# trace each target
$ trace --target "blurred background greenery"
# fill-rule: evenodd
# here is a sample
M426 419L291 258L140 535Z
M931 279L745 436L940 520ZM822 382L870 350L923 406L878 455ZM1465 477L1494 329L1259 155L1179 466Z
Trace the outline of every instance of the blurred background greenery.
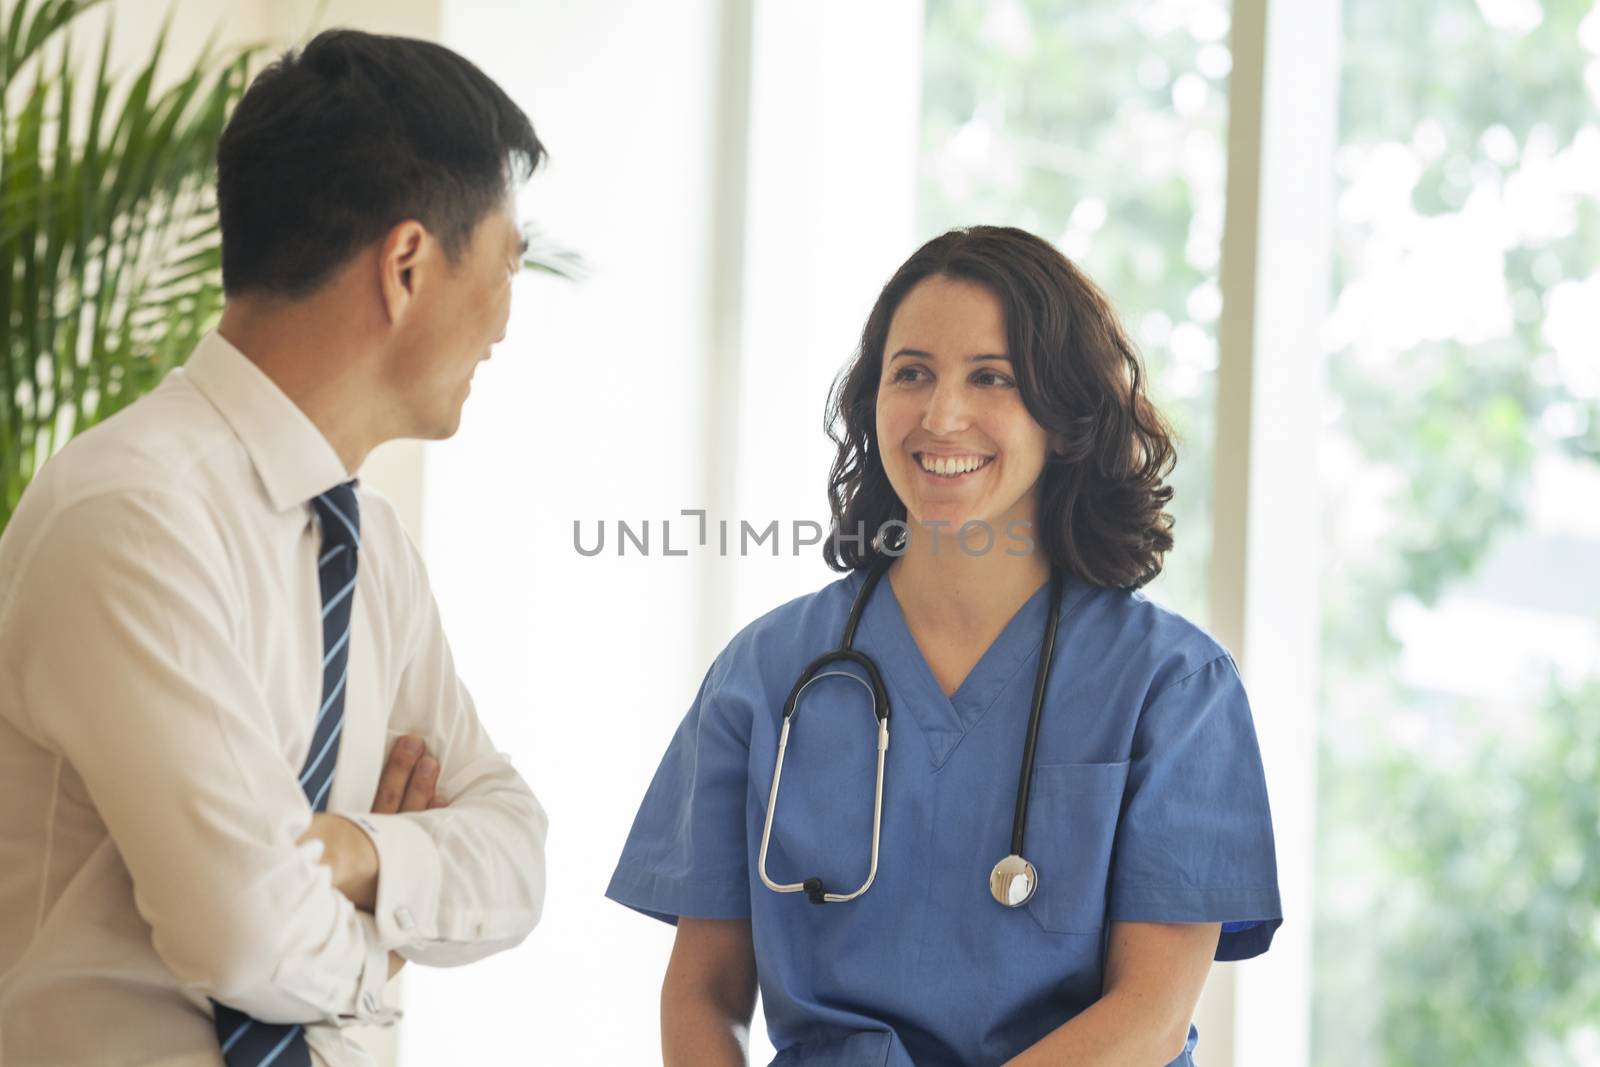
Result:
M116 412L147 391L184 358L221 309L220 249L210 181L215 146L232 105L242 93L251 50L207 48L163 87L156 84L168 34L163 26L142 67L126 77L110 68L111 28L85 50L71 32L100 0L19 0L0 7L0 259L6 266L0 285L0 529L4 526L33 474L67 439Z
M1335 260L1324 340L1325 410L1305 424L1319 436L1323 558L1313 1063L1415 1067L1600 1065L1600 3L1579 0L1343 0ZM1174 484L1178 546L1151 595L1198 619L1204 619L1227 110L1229 5L1213 0L927 0L919 233L980 221L1020 225L1053 240L1108 290L1144 351L1157 397L1184 437Z

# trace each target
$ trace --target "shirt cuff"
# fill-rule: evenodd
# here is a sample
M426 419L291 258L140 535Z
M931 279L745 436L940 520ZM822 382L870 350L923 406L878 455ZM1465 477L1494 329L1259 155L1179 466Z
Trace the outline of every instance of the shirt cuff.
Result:
M335 1026L388 1026L399 1020L403 1014L400 1010L386 1005L384 1001L385 988L389 977L389 950L379 944L373 918L357 911L357 920L366 927L368 947L360 974L354 986L341 991L326 973L318 971L293 970L282 967L273 980L283 990L309 1003L334 1008L326 1021Z
M442 870L438 847L427 831L405 814L381 814L366 813L344 815L366 833L376 849L379 859L378 885L373 915L377 927L379 943L386 949L402 949L437 939Z

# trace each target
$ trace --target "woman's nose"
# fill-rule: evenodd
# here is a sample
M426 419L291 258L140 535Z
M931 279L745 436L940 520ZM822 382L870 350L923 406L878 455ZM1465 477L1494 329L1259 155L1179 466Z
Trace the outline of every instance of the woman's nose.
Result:
M929 397L922 422L922 428L929 433L941 436L966 429L969 418L964 391L960 382L943 381L937 384Z

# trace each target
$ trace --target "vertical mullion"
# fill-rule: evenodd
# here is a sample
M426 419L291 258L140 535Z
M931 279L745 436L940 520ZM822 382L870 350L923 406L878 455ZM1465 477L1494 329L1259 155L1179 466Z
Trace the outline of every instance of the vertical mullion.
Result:
M1338 0L1234 0L1226 223L1223 235L1213 558L1210 578L1212 631L1235 653L1250 690L1273 810L1285 920L1268 955L1217 970L1216 991L1208 991L1223 1040L1206 1042L1231 1067L1306 1064L1310 1057L1311 947L1320 566L1316 446L1322 407L1320 334L1330 289L1340 29Z
M715 523L736 511L740 445L737 418L718 417L722 413L737 411L741 387L741 353L745 316L746 236L750 219L748 187L751 144L751 59L755 41L756 0L720 0L718 15L718 72L714 113L716 127L713 174L718 187L712 199L707 319L711 342L706 353L702 443L702 490L696 506L702 509L706 545L719 546ZM713 659L733 628L733 571L726 561L706 555L700 563L701 608L697 622L700 660ZM700 530L692 518L685 527Z
M1235 656L1248 682L1249 662L1244 645L1253 372L1255 348L1254 323L1256 296L1266 11L1268 0L1233 0L1230 42L1232 62L1228 88L1227 171L1219 284L1223 299L1219 317L1213 481L1212 542L1208 580L1209 629ZM1238 1067L1235 1024L1238 1015L1236 965L1214 965L1196 1013L1205 1060L1217 1067Z

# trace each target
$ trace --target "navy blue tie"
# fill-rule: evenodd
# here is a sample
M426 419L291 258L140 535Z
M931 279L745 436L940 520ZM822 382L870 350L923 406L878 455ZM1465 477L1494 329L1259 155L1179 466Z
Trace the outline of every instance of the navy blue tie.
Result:
M356 582L360 521L353 481L332 488L310 501L321 530L318 569L322 605L321 622L323 642L322 693L310 747L299 781L314 812L325 811L337 759L338 741L342 731L352 608ZM310 1055L302 1025L264 1023L234 1009L213 1001L216 1029L226 1067L310 1067Z

